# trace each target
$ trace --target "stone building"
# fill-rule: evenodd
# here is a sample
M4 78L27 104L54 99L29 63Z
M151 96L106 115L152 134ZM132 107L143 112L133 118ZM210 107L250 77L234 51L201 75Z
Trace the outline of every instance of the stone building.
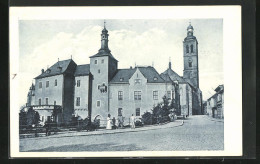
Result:
M171 69L171 61L167 70L160 74L151 66L138 66L122 69L118 69L118 62L111 52L108 46L108 39L109 35L105 25L101 35L101 47L96 55L90 56L90 64L78 65L71 59L62 61L59 61L45 71L43 69L41 74L35 78L34 98L28 99L28 105L33 105L35 110L44 111L50 111L38 113L42 116L49 118L55 107L58 106L62 108L61 115L54 119L58 122L65 122L69 121L72 115L80 116L83 119L89 116L92 120L96 119L105 120L109 113L114 117L123 116L128 119L132 114L140 118L144 112L152 110L153 106L163 101L161 97L166 96L170 100L175 102L179 115L187 116L202 113L202 94L199 88L198 53L198 43L196 38L193 34L193 28L190 24L187 29L187 36L184 40L183 44L184 50L184 68L182 77Z
M215 90L216 93L209 98L207 100L207 115L208 115L214 118L222 118L220 119L224 118L224 85L219 85Z

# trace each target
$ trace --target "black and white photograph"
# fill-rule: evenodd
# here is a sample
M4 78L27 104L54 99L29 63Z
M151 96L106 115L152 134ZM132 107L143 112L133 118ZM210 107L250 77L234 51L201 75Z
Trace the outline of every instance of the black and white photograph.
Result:
M239 41L241 26L227 27L227 21L232 20L229 24L235 25L240 23L240 7L224 7L222 16L213 16L219 8L213 6L208 15L204 13L210 9L206 7L125 7L88 7L69 9L28 8L29 10L14 7L10 15L10 35L11 39L10 60L10 76L11 94L10 103L11 155L21 157L58 157L139 156L189 156L241 155L241 107L239 85L241 81L239 57L241 49L233 47L241 46ZM234 8L234 15L224 16L225 12ZM72 14L62 15L66 11L76 11ZM46 16L39 11L50 11ZM154 10L159 10L161 14L155 15ZM237 97L229 97L235 93ZM96 10L96 16L91 15ZM233 85L232 80L237 81ZM57 12L61 13L53 16Z

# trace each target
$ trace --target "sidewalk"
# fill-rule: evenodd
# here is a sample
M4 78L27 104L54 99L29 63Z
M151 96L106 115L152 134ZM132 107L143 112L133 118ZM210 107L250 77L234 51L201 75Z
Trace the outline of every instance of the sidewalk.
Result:
M51 136L46 136L30 138L25 138L28 139L34 139L32 140L38 139L42 139L47 138L45 139L52 138L70 137L81 136L99 135L108 134L124 133L129 132L137 132L151 130L162 129L167 128L171 128L175 127L182 126L184 122L183 120L175 120L174 122L164 123L166 124L154 125L148 125L143 127L139 127L134 129L129 128L123 129L108 130L104 129L99 129L96 131L82 131L78 132L74 131L68 132L58 132L57 134L49 135Z
M214 118L210 116L206 115L205 114L205 118L211 121L222 122L224 123L224 119Z

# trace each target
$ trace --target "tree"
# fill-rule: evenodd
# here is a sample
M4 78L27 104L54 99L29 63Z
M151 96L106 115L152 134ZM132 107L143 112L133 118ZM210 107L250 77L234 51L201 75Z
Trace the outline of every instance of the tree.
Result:
M37 126L39 124L40 120L40 116L38 112L36 111L34 114L33 124L35 124Z
M27 125L27 119L26 115L27 115L23 107L20 111L19 116L19 125L22 127Z
M26 117L27 117L27 125L32 126L30 125L34 124L34 119L35 111L31 108L33 107L29 107L29 109L28 109Z

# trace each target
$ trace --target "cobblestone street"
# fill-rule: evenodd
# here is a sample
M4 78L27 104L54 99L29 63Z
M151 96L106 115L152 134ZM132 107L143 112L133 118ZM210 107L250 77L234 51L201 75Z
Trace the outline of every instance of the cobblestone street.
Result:
M224 123L220 121L211 120L208 116L199 115L201 116L191 116L184 120L184 124L181 126L171 127L168 125L157 126L157 129L143 131L139 131L135 128L136 132L130 132L110 134L84 136L66 137L41 137L33 139L28 138L20 139L20 151L43 152L56 152L79 151L149 151L165 151L188 150L224 150Z

